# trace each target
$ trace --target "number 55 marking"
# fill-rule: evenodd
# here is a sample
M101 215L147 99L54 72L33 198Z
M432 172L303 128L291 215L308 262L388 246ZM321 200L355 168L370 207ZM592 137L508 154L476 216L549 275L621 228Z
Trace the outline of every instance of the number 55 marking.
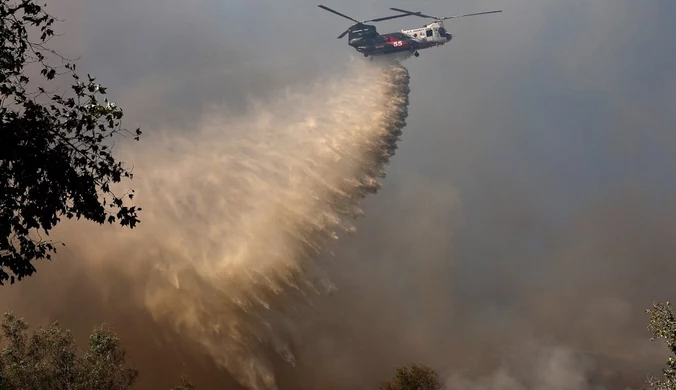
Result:
M396 47L403 46L403 42L401 41L397 41L393 43L393 46Z

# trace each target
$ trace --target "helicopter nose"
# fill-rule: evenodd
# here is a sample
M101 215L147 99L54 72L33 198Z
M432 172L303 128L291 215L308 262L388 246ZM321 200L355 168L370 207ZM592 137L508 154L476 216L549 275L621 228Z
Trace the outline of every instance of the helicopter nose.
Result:
M447 40L448 41L452 40L453 36L453 35L449 33L448 32L445 36Z

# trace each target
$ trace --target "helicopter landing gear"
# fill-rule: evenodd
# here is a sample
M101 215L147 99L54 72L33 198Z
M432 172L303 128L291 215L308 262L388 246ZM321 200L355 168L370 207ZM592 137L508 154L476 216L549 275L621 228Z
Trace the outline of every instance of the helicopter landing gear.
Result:
M418 51L415 51L414 54L415 57L419 57L420 55Z
M368 57L368 53L363 53L364 57Z

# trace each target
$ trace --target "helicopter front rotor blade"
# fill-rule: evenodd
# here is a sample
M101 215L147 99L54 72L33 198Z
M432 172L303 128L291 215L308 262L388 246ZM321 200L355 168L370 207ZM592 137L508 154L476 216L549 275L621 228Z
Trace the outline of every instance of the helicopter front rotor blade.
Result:
M359 21L341 13L323 5L318 5L318 7L333 13L355 22L356 23L360 23Z
M413 15L417 15L416 13L412 13L408 14L409 13L406 14L396 15L385 17L378 18L370 20L365 21L362 23L372 22L376 22L381 21L398 18L405 17Z
M415 12L401 9L397 8L390 8L390 10L394 10L395 11L404 13L408 15L412 15L428 18L436 19L436 17L428 15L423 14L419 12Z
M482 15L487 14L500 13L503 11L501 10L497 10L495 11L491 11L476 13L462 15L445 17L441 19L444 20L458 18L470 16Z

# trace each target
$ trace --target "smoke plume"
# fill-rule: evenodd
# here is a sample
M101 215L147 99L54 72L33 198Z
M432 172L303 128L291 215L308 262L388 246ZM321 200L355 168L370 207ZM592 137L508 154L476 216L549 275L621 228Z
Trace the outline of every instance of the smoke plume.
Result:
M371 153L385 117L370 120L371 113L394 113L387 103L395 95L376 66L357 65L344 72L341 61L352 52L332 36L346 28L342 20L319 10L314 2L130 0L104 1L52 0L49 7L66 2L67 52L102 82L125 111L125 124L144 130L144 137L134 149L117 145L118 156L134 166L137 201L144 208L141 226L131 231L67 221L58 234L67 244L53 262L39 263L37 275L0 292L1 305L37 324L56 319L83 339L96 323L107 322L121 334L131 361L141 369L138 389L167 389L183 371L201 388L241 389L220 368L225 364L244 381L263 383L273 375L278 389L373 389L400 364L427 363L439 372L449 389L491 390L610 389L641 388L647 371L658 375L667 354L662 345L650 342L643 310L654 300L673 300L676 244L676 157L673 11L676 3L491 0L447 2L340 2L339 10L355 17L380 16L389 6L449 15L504 8L499 16L460 19L446 26L458 38L442 48L426 50L409 66L412 88L409 122L379 193L352 204L346 178L365 184L365 166L385 162ZM337 242L318 230L321 222L340 236L354 224L358 235ZM384 22L379 31L392 31L422 21L415 18ZM323 81L305 89L299 86L321 76ZM310 187L317 198L293 191ZM362 209L368 217L351 220ZM218 106L205 118L207 106ZM308 242L293 246L299 236Z

